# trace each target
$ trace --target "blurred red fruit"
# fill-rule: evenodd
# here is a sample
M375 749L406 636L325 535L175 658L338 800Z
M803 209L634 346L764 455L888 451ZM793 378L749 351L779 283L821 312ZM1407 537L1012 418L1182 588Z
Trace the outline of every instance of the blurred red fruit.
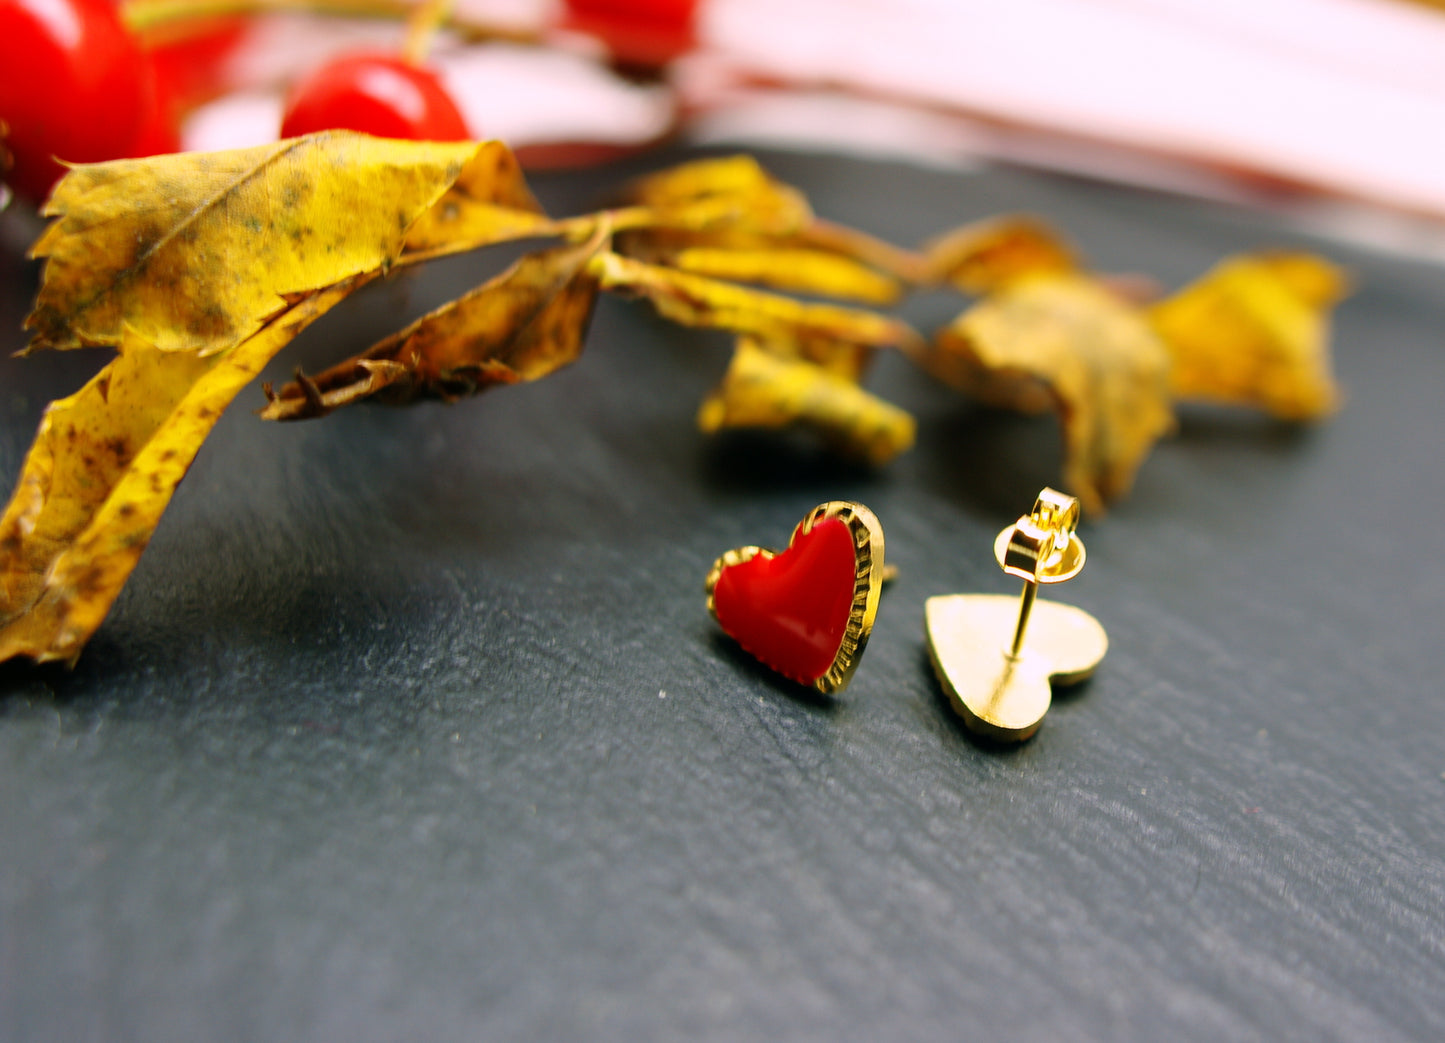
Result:
M142 78L143 97L141 102L139 126L127 148L115 158L138 158L175 152L180 148L179 134L172 97L160 76L147 67Z
M280 136L289 137L330 129L351 129L379 137L439 141L464 140L470 137L464 118L434 72L408 63L394 54L360 53L335 58L296 84L287 103Z
M15 166L4 178L21 194L39 200L64 171L53 157L73 162L99 161L127 155L145 117L150 69L133 37L124 29L110 0L0 0L0 118L8 128L7 146Z
M645 66L660 66L691 50L696 44L696 16L699 0L565 0L568 13L565 21L568 27L600 38L620 62Z
M219 96L232 86L227 80L228 58L248 33L248 21L242 18L226 17L184 24L176 34L166 36L156 41L147 40L147 47L162 93L176 109L184 112Z

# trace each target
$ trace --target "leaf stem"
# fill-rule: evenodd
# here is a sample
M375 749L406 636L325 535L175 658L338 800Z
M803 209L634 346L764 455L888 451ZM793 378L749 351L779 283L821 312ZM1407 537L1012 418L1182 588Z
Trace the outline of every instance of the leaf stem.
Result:
M505 26L481 21L453 11L451 3L426 0L420 5L408 0L126 0L121 9L123 20L132 31L142 35L221 17L289 13L398 21L416 20L412 26L423 25L422 37L441 27L448 28L466 40L495 40L527 44L540 43L543 34L537 29ZM427 21L431 14L428 8L439 8L434 21Z
M424 66L436 33L451 14L454 6L451 0L422 0L414 9L408 21L402 54L405 61L414 66Z

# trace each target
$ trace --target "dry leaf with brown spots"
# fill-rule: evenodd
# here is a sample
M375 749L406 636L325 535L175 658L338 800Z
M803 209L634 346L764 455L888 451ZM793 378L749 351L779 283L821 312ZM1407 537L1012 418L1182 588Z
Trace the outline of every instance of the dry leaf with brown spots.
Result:
M547 217L535 199L510 148L497 140L467 146L475 150L443 196L406 229L404 261L411 263L503 242L564 233L566 226ZM589 226L579 237L585 238L592 232Z
M111 344L119 354L80 391L48 407L10 503L0 515L0 659L73 660L110 608L200 445L234 395L301 329L401 258L416 222L480 166L495 166L499 145L388 142L337 132L237 152L172 155L74 168L59 184L44 213L56 217L33 251L47 260L30 326L36 331L32 349ZM511 234L504 225L487 234ZM506 201L525 203L514 191Z
M500 147L461 143L431 144L385 141L347 132L333 132L238 151L177 154L75 167L60 183L42 213L57 218L37 241L32 254L46 259L44 279L27 325L36 332L29 350L119 344L127 337L165 350L213 354L249 339L290 300L364 272L378 270L397 262L418 219L445 197L472 161Z
M428 397L451 401L496 385L538 380L580 357L598 286L586 267L606 239L601 233L584 245L562 247L527 255L501 275L427 315L353 359L308 378L302 376L273 395L259 416L276 421L320 417L339 407L371 398L394 404Z
M125 339L116 358L78 392L49 405L24 463L15 494L0 519L0 661L23 654L37 661L74 661L119 594L199 448L229 402L289 340L372 275L366 274L303 296L272 317L261 330L227 352L208 354L160 350L141 341Z

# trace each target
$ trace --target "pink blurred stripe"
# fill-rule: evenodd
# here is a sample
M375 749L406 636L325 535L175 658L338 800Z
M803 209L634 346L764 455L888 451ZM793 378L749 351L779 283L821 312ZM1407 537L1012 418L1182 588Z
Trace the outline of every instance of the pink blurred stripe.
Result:
M704 45L741 74L809 84L830 83L957 109L975 116L1308 185L1331 193L1445 217L1445 17L1388 0L1000 0L990 3L962 0L709 0L704 11Z

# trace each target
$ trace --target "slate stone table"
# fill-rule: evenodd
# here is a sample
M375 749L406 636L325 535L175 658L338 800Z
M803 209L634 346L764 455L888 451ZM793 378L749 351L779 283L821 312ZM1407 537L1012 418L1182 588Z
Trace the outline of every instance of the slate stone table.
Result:
M244 392L203 450L127 589L75 669L0 666L0 1036L7 1040L941 1039L1434 1040L1445 1038L1445 469L1445 274L1336 247L1359 287L1338 314L1337 352L1348 404L1334 422L1306 431L1231 412L1192 410L1142 469L1134 495L1085 529L1090 567L1056 596L1088 608L1108 627L1113 649L1092 684L1057 703L1036 740L1003 752L971 743L930 674L921 633L923 599L942 592L1014 590L992 561L989 542L1059 471L1055 424L982 410L888 357L871 385L920 417L919 447L879 474L828 462L804 441L740 436L709 443L691 425L696 404L726 366L727 338L673 328L631 302L603 300L582 362L551 379L450 407L356 409L300 426L258 422L259 389ZM819 211L903 243L984 214L1027 208L1062 224L1101 268L1147 271L1176 286L1235 249L1302 241L1258 214L1012 171L954 174L882 163L764 154L774 171L809 191ZM702 578L717 553L744 542L781 544L806 509L828 498L859 498L880 514L900 577L886 592L867 657L843 699L816 700L775 679L719 636L703 609ZM384 285L309 332L268 376L337 358L477 280L501 261L483 257ZM9 493L43 403L80 385L97 354L0 360L0 482ZM674 155L537 182L554 213L589 207L600 187ZM35 274L6 256L2 346L13 349ZM960 302L934 294L905 310L921 326L942 323Z

